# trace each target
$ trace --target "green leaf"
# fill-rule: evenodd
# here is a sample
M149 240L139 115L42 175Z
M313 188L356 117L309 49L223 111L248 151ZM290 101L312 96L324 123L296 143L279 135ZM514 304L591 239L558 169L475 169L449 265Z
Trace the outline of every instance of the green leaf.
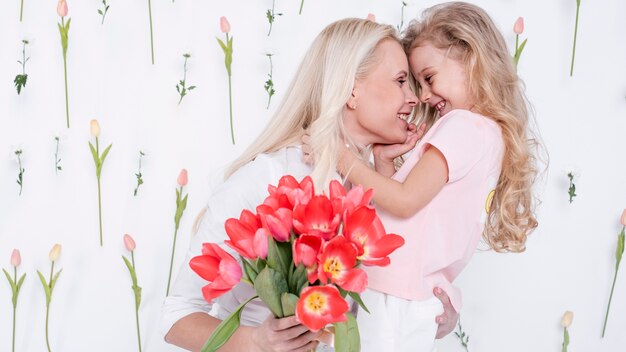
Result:
M247 260L242 258L243 267L246 278L247 278L252 282L254 282L258 274L257 272Z
M137 284L137 279L136 275L135 270L131 263L126 257L122 255L122 257L129 271L131 278L133 286L136 286Z
M63 269L62 269L58 271L53 277L50 284L50 289L51 293L55 286L57 279L58 281L59 276L61 273Z
M141 301L141 296L142 288L138 286L134 285L132 288L134 293L136 305L136 309L138 309L140 305Z
M270 267L282 273L286 278L288 275L290 266L292 266L291 246L289 242L280 242L276 241L273 237L269 237L268 250L267 260Z
M91 142L87 142L89 143L89 145L96 168L98 168L99 164L100 164L100 160L96 150L94 146L93 146Z
M196 88L196 86L191 86L187 89L190 90L192 90Z
M228 51L228 49L222 40L218 38L216 38L224 53L226 54Z
M290 316L295 315L296 306L299 299L299 297L293 294L288 292L284 292L281 296L281 303L284 316Z
M254 283L254 287L258 295L261 299L268 307L271 310L275 317L280 318L285 317L282 308L281 296L283 292L287 292L288 288L286 280L283 274L269 267L265 267L258 275Z
M356 352L360 351L360 337L356 320L350 312L346 313L347 321L344 322L334 323L335 331L334 342L335 352Z
M102 154L100 159L101 161L101 165L103 165L106 158L108 154L110 149L112 146L112 144L110 144L105 150Z
M218 325L204 345L201 350L201 352L212 352L216 351L224 345L234 333L240 325L241 312L246 304L258 296L254 296L243 303L225 319Z
M359 294L359 293L348 291L348 295L356 302L358 303L360 307L368 313L370 313L366 306L362 300Z
M20 278L18 281L18 283L16 289L16 293L19 293L20 290L26 276L26 273L24 273Z
M621 261L623 255L625 244L625 232L623 228L621 232L618 236L618 242L616 252L616 266L618 266Z
M303 264L299 264L298 266L290 277L290 292L296 294L294 295L299 295L302 288L308 281L307 272L306 268Z
M11 287L12 292L15 292L16 290L16 285L15 283L8 272L4 269L3 270L3 271L7 279L8 280Z
M102 11L99 9L98 8L98 12L101 16L102 15Z
M45 291L46 299L46 305L48 306L50 302L51 296L51 291L46 280L42 274L37 270L38 275L43 286Z

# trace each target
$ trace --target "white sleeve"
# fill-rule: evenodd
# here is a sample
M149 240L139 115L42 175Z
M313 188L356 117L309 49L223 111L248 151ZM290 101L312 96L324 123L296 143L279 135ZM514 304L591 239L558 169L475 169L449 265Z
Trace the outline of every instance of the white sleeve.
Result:
M243 209L254 211L256 206L262 203L268 194L267 189L268 184L276 184L286 166L278 156L260 155L256 160L246 164L221 185L216 188L207 202L206 211L203 217L197 234L192 236L188 250L179 272L173 283L169 295L164 301L161 314L160 331L164 337L178 320L190 314L197 312L210 313L213 303L206 302L202 294L202 287L208 283L192 271L188 264L192 258L201 254L202 243L211 242L219 244L232 255L236 253L222 243L228 238L224 228L225 221L229 218L238 218ZM230 292L216 299L219 306L227 311L235 308L239 305L237 292ZM234 290L241 291L239 284Z

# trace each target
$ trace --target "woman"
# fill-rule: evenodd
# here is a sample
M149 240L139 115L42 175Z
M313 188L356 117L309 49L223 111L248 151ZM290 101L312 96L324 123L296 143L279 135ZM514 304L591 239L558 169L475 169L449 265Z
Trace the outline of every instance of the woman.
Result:
M224 230L225 219L239 216L242 209L252 209L264 200L268 184L276 184L281 176L289 174L299 179L311 174L318 190L326 188L331 179L338 178L336 171L339 146L348 145L367 158L370 152L369 145L376 143L389 144L406 142L409 131L414 131L406 121L417 101L408 84L408 62L393 27L359 19L344 19L331 24L321 32L308 51L275 115L263 132L233 164L226 174L226 182L216 189L209 200L197 235L193 237L186 259L170 293L164 304L162 327L166 341L190 350L199 350L218 324L243 301L254 295L254 289L243 283L216 300L215 317L207 314L213 306L203 300L201 288L207 283L188 268L189 259L200 254L202 242L223 242L227 237ZM227 351L307 351L317 346L319 336L298 323L294 317L274 319L260 300L254 300L242 312L242 325L222 350ZM442 335L449 333L456 322L457 315L444 292L441 296L446 312L437 319L443 320L440 330ZM302 161L301 139L307 129L310 133L310 143L316 166L309 166Z

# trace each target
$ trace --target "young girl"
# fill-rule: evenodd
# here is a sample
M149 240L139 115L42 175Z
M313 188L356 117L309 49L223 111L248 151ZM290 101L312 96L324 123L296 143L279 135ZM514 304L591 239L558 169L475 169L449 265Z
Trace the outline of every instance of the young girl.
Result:
M448 293L456 311L460 311L461 301L460 292L450 284L468 263L481 237L497 252L520 252L524 250L527 236L538 225L533 213L533 200L531 189L536 173L534 165L534 141L529 139L526 100L503 38L486 12L468 3L454 2L435 6L426 10L421 20L412 22L404 35L403 43L416 84L420 106L415 107L419 125L425 124L428 130L420 142L396 172L393 159L413 146L416 137L409 138L403 145L379 146L374 147L376 172L349 150L355 147L348 144L341 153L339 171L353 183L374 189L374 200L387 231L404 235L406 244L391 255L391 264L383 268L367 268L370 289L361 296L372 314L358 312L363 351L433 351L436 326L433 319L441 310L441 303L433 297L433 288L440 287ZM354 98L348 103L357 106L368 103Z

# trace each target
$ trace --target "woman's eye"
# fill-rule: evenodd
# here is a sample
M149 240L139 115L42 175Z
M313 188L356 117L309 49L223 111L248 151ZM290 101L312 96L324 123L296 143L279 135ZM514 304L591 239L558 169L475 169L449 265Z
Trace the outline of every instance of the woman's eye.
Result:
M406 79L398 79L398 81L401 85L405 83L406 81Z

